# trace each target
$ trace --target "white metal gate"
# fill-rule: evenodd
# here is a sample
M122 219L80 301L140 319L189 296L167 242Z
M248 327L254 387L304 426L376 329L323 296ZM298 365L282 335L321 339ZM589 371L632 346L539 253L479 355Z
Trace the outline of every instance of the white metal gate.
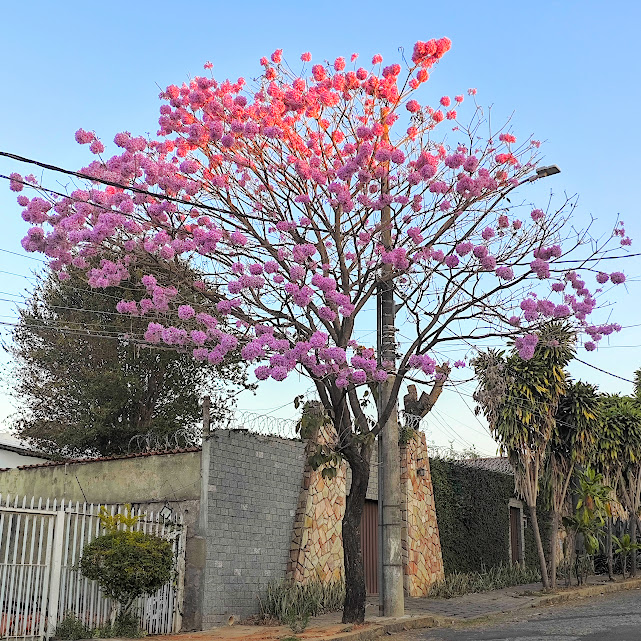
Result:
M35 638L51 637L57 624L67 613L71 613L93 628L109 623L114 603L103 595L97 583L82 576L77 567L83 547L100 534L99 505L51 501L20 499L0 496L0 639ZM135 524L135 529L171 540L174 553L174 579L153 595L140 599L137 605L141 627L149 634L164 634L180 631L184 584L184 572L186 532L180 514L169 521L150 511ZM121 506L105 506L113 515L121 510Z

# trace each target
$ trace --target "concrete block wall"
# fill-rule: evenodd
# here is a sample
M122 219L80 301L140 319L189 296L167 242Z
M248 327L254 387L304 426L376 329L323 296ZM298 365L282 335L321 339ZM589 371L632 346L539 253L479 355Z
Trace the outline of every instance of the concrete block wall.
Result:
M270 582L285 578L288 564L294 522L305 461L304 444L298 441L257 435L243 430L217 430L212 433L207 443L210 450L208 517L203 614L204 628L226 621L232 616L237 620L258 612L258 597Z

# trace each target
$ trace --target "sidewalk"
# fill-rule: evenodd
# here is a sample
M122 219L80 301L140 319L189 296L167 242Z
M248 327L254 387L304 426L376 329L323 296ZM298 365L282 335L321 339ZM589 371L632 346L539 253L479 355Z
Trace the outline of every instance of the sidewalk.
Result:
M307 641L368 641L384 635L413 629L435 627L449 627L481 621L526 609L586 598L623 590L641 589L641 578L611 582L601 577L590 577L587 586L566 588L561 586L554 593L542 594L540 583L516 586L490 592L470 594L450 599L420 598L405 598L405 616L397 618L378 617L378 600L374 597L368 598L365 624L358 626L341 624L339 612L315 617L304 632L296 635L286 626L237 625L223 626L206 631L153 637L159 641L275 641L294 636Z

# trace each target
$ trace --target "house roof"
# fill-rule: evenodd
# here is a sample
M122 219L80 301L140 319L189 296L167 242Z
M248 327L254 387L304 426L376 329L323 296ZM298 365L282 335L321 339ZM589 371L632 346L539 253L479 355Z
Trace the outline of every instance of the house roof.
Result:
M26 456L30 456L49 459L50 456L30 447L26 442L3 430L0 434L0 449L3 450L12 452Z
M196 447L180 448L169 450L142 452L111 456L75 459L70 459L54 461L49 461L41 463L17 466L17 468L12 468L22 470L35 468L52 467L68 464L83 464L106 461L145 457L193 452L201 451L201 446ZM0 471L4 471L11 468L2 468Z
M479 468L494 472L512 475L515 473L507 457L488 457L486 458L463 459L456 462L466 466Z

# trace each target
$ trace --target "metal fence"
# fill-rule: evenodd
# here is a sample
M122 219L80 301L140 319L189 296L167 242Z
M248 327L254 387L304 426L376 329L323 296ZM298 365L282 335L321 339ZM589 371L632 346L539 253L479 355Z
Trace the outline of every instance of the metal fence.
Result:
M14 497L0 495L0 639L50 638L59 623L69 612L93 629L109 623L115 611L115 603L103 594L97 583L82 576L78 568L83 546L101 534L99 514L101 505ZM180 514L168 520L150 511L136 522L134 529L171 540L174 557L174 578L154 594L138 600L134 607L139 617L141 628L149 634L164 634L180 631L184 583L185 551L186 532ZM123 511L123 506L105 506L112 515Z

